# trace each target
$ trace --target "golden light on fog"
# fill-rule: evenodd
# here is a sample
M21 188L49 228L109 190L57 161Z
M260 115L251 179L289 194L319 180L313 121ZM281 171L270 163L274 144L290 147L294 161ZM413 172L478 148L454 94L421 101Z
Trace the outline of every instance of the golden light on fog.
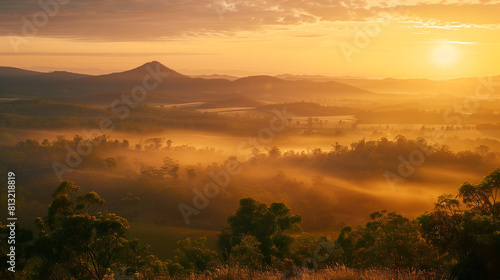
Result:
M435 48L432 54L432 61L435 65L440 67L445 68L453 66L457 64L459 59L459 53L457 49L454 45L450 44L441 44Z

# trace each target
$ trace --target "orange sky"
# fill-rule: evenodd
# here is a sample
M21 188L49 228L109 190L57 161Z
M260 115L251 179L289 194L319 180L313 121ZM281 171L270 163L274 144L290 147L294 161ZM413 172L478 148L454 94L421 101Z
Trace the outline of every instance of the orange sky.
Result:
M70 71L96 74L133 68L148 61L157 60L169 67L186 74L216 73L237 75L290 73L295 74L349 75L371 77L423 77L435 79L470 76L500 75L500 1L385 1L388 5L382 6L379 1L363 0L336 1L332 0L257 0L253 1L233 0L44 0L48 7L43 7L33 0L2 0L0 15L0 65L48 71L65 69Z

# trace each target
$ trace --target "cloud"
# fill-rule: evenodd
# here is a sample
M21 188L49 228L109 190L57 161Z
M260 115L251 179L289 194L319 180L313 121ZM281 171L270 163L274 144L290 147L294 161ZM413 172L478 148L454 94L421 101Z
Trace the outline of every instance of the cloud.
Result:
M423 19L431 20L433 19L443 23L471 24L472 25L492 25L500 23L500 4L496 3L497 4L489 4L485 5L481 4L424 4L405 7L409 14L419 17Z
M61 5L57 14L49 19L47 24L39 29L38 36L97 41L138 41L171 40L193 36L206 36L229 35L239 31L258 31L282 27L293 27L299 25L312 25L324 22L337 22L368 21L381 12L388 12L388 7L395 7L414 20L436 22L433 26L469 24L476 25L490 25L500 23L500 6L499 1L490 1L478 0L471 4L449 1L389 1L383 2L368 0L218 0L92 0L84 1L70 0L67 4ZM32 22L34 13L43 11L36 0L2 0L2 9L0 13L0 34L13 33L22 36L23 16ZM57 0L42 0L42 2L54 2Z

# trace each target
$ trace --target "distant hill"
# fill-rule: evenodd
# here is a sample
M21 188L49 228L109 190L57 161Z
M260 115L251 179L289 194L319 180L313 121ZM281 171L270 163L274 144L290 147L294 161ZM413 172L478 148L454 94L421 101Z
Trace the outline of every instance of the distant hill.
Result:
M312 82L307 80L289 81L270 76L253 76L238 79L232 83L239 92L245 94L253 93L263 100L272 100L272 96L287 97L282 99L277 98L272 101L299 101L308 98L356 98L373 97L373 92L338 82L334 81L326 82Z
M88 106L69 104L43 100L19 100L7 103L0 103L0 113L5 114L34 117L45 118L57 118L76 117L84 119L89 117L96 118L101 118L111 116L112 112L105 110Z
M247 98L247 106L254 106L257 100L276 102L299 101L305 98L361 98L374 95L371 91L362 89L336 81L320 82L313 82L305 80L295 81L289 81L269 76L256 76L241 78L235 80L195 78L184 75L157 62L153 61L127 71L103 75L93 76L64 72L43 73L12 68L4 68L0 73L0 98L37 98L72 103L109 106L113 100L120 98L124 94L129 94L135 87L143 85L145 78L153 72L168 73L158 85L154 79L148 80L148 98L147 102L154 103L173 103L212 102L230 100L232 95L243 96Z
M294 115L301 116L332 116L353 115L359 113L360 111L359 109L349 108L350 107L328 106L323 106L319 104L315 103L307 102L292 102L294 103L277 104L273 104L262 106L257 109L264 111L281 110L285 105L288 112Z
M286 74L282 74L280 75L276 75L275 77L285 80L294 81L303 80L307 80L315 82L319 82L336 81L346 79L363 79L359 77L355 77L347 76L337 77L321 75L298 75Z
M217 74L214 74L210 75L191 75L190 77L194 78L211 79L223 79L233 81L238 79L240 78L236 76L226 75Z
M437 94L469 96L473 96L478 85L481 85L479 78L465 78L446 80L413 79L399 79L387 78L385 79L336 79L336 81L344 83L359 88L379 93L412 94L424 93L427 94ZM495 91L497 95L500 94L500 86L495 85ZM498 81L500 77L493 77L494 80Z
M34 78L50 80L56 80L54 81L61 80L73 80L81 78L90 77L91 77L91 75L81 74L64 71L54 71L54 72L39 74L41 75L34 76Z
M252 99L248 97L239 95L232 95L232 96L226 99L224 99L213 101L206 102L194 108L201 109L221 108L236 107L258 107L263 105L263 103Z
M45 80L69 80L87 77L91 76L89 75L81 74L63 71L56 71L47 73L21 69L17 68L9 67L0 67L0 80L8 81L7 80L13 81L21 79L24 80L28 79Z
M4 78L21 77L28 77L43 74L42 72L39 72L21 69L17 68L9 67L0 67L0 78Z

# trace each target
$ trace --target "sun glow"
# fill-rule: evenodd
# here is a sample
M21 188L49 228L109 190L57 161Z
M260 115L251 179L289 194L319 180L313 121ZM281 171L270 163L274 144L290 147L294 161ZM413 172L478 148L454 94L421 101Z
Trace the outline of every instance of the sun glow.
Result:
M437 47L434 51L432 55L432 60L435 65L445 68L453 66L458 63L459 55L457 48L454 45L450 44L442 44Z

